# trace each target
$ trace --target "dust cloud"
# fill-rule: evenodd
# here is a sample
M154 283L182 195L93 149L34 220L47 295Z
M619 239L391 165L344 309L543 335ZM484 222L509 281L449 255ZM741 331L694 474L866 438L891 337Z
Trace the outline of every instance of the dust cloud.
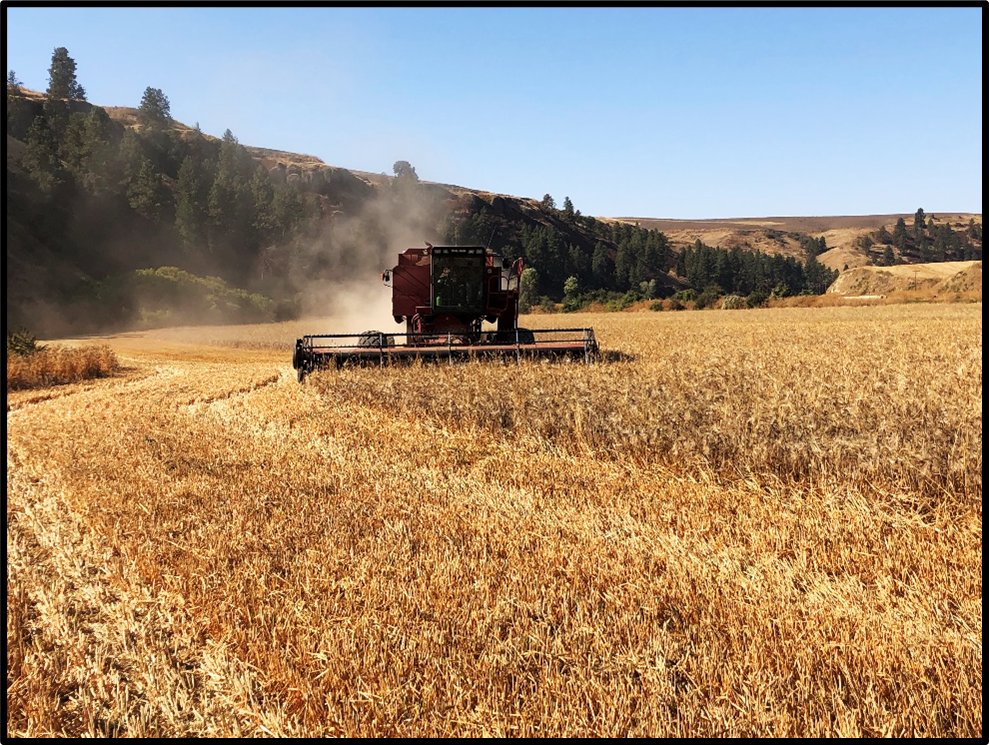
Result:
M408 248L443 243L440 226L449 213L449 194L419 183L405 183L398 178L366 202L356 215L335 214L329 219L317 238L296 258L292 280L295 291L301 295L301 313L303 317L329 319L334 328L318 330L312 333L358 333L368 330L379 330L388 333L405 332L394 321L391 304L392 291L381 282L381 272L395 268L399 254ZM311 280L308 275L315 267L321 279Z

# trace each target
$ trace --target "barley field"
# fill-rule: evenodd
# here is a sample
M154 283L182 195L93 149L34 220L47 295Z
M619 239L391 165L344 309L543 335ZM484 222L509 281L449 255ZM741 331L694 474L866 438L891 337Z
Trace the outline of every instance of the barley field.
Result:
M358 332L324 319L278 325L166 330L58 343L106 344L120 363L113 377L7 393L7 736L869 736L982 737L982 304L978 304L527 316L529 327L593 325L605 354L599 363L482 363L318 371L299 386L290 364L292 343L301 333Z

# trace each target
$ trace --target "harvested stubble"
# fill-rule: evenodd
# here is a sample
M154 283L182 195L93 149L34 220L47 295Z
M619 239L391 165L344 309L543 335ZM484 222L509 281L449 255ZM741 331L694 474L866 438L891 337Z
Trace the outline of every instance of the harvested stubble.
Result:
M604 346L635 358L595 366L522 364L326 371L298 386L285 363L182 363L8 412L8 734L540 735L981 735L981 307L913 306L906 308L597 316L575 320L594 325Z

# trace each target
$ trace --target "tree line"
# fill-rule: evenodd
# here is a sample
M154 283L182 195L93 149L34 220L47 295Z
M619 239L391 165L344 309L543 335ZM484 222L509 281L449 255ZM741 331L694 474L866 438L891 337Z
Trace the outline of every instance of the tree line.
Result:
M879 266L890 266L903 263L908 260L924 263L951 261L978 260L982 258L982 227L971 217L967 225L959 224L953 226L946 220L942 221L934 215L927 215L922 207L917 209L909 228L905 219L901 216L895 224L892 233L884 226L860 238L858 246L869 253L872 263Z

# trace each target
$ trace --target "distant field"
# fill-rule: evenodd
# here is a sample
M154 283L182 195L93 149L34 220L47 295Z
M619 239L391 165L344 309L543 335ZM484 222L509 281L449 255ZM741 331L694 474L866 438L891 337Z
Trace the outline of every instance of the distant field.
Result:
M299 386L290 365L292 343L301 333L360 332L321 318L285 325L171 329L57 343L110 346L121 364L117 377L7 395L7 736L879 736L982 737L982 306L977 304L527 316L530 327L592 325L609 358L598 364L483 364L317 372Z

